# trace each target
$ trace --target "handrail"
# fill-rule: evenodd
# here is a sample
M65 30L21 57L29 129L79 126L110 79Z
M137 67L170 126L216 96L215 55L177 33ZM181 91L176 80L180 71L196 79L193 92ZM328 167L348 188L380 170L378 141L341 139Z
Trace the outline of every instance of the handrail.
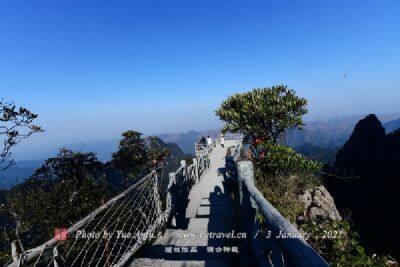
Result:
M152 178L156 171L152 171L152 172L146 175L146 176L139 180L133 185L118 195L111 199L106 203L98 208L82 219L68 228L65 234L70 235L76 231L89 220L97 215L109 207L120 199L124 197L148 180ZM26 251L25 255L23 257L23 262L28 263L39 257L44 247L52 247L59 243L60 243L60 239L53 238L43 244L32 249ZM16 267L20 266L20 262L14 262L7 266L10 267Z
M237 163L238 173L244 186L245 186L251 197L256 203L259 211L264 217L267 229L271 230L272 235L278 236L281 233L290 233L293 238L283 238L277 239L282 247L296 265L297 266L311 267L312 266L328 266L327 262L300 236L302 236L295 226L293 225L280 214L264 197L254 184L254 180L250 178L253 171L253 166L251 161L242 161Z
M227 140L239 140L243 139L243 134L237 133L228 133L224 134L224 139Z
M193 164L187 167L185 161L181 161L181 165L175 173L170 173L165 198L166 204L164 212L161 209L161 199L158 192L160 188L158 173L162 168L157 168L139 180L133 185L101 206L79 221L66 229L66 234L70 235L77 231L92 221L94 218L113 206L116 202L129 197L132 199L132 194L139 188L146 184L144 183L151 182L148 192L153 197L155 206L151 208L156 217L150 226L148 226L144 233L145 239L137 240L135 244L128 244L132 247L122 254L118 262L112 266L121 266L128 261L131 256L148 240L149 240L154 232L161 227L172 220L175 215L176 205L177 194L184 189L189 191L193 183L199 180L200 176L209 165L209 157L212 147L210 146L205 154L196 156L193 160ZM33 263L35 266L44 251L54 247L54 254L58 254L57 247L63 242L56 238L52 238L43 244L26 251L25 253L13 256L13 262L8 265L8 267L18 267ZM146 216L141 210L139 206L139 212ZM55 258L53 258L54 264L56 264ZM169 218L165 221L163 218ZM36 260L36 263L32 262Z
M242 217L242 227L252 238L246 245L254 255L259 266L284 265L307 267L328 266L327 262L303 239L301 233L272 206L264 197L254 184L254 171L252 162L248 160L240 160L240 156L241 150L240 145L235 147L235 151L226 157L226 164L229 176L238 187ZM256 218L257 211L262 214L265 220L265 225L270 234L267 238L260 239L258 235L260 222ZM261 252L265 249L261 243L266 243L271 255L267 256ZM288 234L289 238L278 238L282 233Z

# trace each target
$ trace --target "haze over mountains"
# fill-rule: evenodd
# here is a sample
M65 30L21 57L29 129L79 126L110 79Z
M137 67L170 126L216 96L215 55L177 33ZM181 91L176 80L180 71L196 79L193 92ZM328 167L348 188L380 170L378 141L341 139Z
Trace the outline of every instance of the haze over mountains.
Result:
M208 137L206 136L217 137L220 132L220 130L216 129L212 130L202 131L195 131L193 130L186 133L176 133L162 134L158 136L165 142L168 142L175 143L181 148L184 153L193 154L194 154L194 145L196 141L197 141L203 136Z
M292 147L296 147L301 145L307 143L326 148L336 148L343 145L344 143L349 137L358 121L369 114L363 114L361 115L350 115L308 122L302 131L295 130L286 137L286 144ZM386 132L390 132L400 127L400 113L396 113L394 114L378 114L377 116L382 123L386 130Z
M395 119L397 120L393 120L388 122L383 125L386 131L386 133L388 133L392 132L397 129L400 128L400 119Z
M39 167L41 166L44 161L38 160L34 160L28 161L22 160L24 161L17 161L16 165L13 166L8 169L5 170L0 172L0 189L8 189L17 184L22 182L27 178L32 175L33 171Z
M295 130L286 137L286 143L290 146L295 148L300 152L306 155L312 156L318 153L318 158L326 163L330 163L334 158L334 151L341 147L349 137L353 130L356 123L366 115L366 114L337 117L309 122L305 126L303 131ZM65 144L58 147L42 149L37 151L37 153L28 155L32 158L25 160L17 160L17 164L11 168L0 173L0 188L9 188L16 184L21 182L30 176L37 167L38 167L48 158L56 155L60 148L65 148L82 152L92 152L96 153L99 160L105 162L111 160L111 154L117 150L119 139L115 139L95 141L84 143ZM194 154L194 143L203 136L209 136L216 137L219 133L219 129L199 131L190 131L186 133L167 133L158 135L165 143L176 143L185 154ZM378 115L387 133L392 131L400 127L400 113L395 114L384 114Z

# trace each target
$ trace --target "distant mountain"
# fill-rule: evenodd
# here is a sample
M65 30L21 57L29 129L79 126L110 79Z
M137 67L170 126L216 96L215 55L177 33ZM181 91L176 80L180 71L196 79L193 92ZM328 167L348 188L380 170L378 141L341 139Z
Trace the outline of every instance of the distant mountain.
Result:
M351 134L356 123L366 115L350 115L321 120L307 122L303 131L295 130L286 136L286 144L292 147L302 153L314 159L320 158L322 162L331 161L330 151L336 150L344 144ZM50 157L56 156L61 147L81 152L94 152L100 161L105 162L109 161L113 152L117 151L119 139L109 139L82 143L75 143L62 145L47 150L35 151L35 153L30 153L32 159L40 159L32 161L27 160L23 161L18 161L16 166L0 173L0 188L9 188L29 177L36 168L46 159ZM164 141L171 150L178 152L182 150L181 158L186 158L190 154L194 155L194 143L204 136L208 136L217 137L221 130L213 129L215 130L197 131L191 131L184 133L164 133L157 136ZM377 116L382 121L387 133L391 132L395 129L400 127L400 114L382 114ZM322 149L328 149L323 152Z
M158 136L155 140L159 149L168 149L169 151L169 155L166 159L165 162L165 166L167 173L176 171L181 165L180 161L186 156L176 143L166 143L161 139ZM151 140L148 137L147 140Z
M302 131L296 130L291 131L286 137L286 144L294 148L306 143L324 148L335 149L343 145L350 136L357 122L367 115L350 115L348 116L344 116L327 119L308 122ZM377 117L384 123L388 123L388 125L385 124L385 128L388 127L387 132L393 127L398 124L395 123L400 116L400 114L382 114Z
M31 161L17 161L16 164L9 168L5 170L0 172L0 189L8 189L19 183L23 182L26 179L31 176L36 169L42 165L43 161L29 160Z
M303 144L295 148L296 151L301 154L312 160L322 162L320 163L332 165L334 163L335 157L335 152L337 152L333 149L325 148L317 146L307 143L303 143Z
M172 152L170 153L173 154L182 159L183 157L184 159L185 155L184 153L178 145L174 143L168 143L164 145L170 150L168 151Z
M397 243L400 238L400 231L397 226L400 219L400 214L397 209L400 198L398 191L400 186L400 132L392 132L386 133L382 124L376 116L371 114L359 121L356 125L350 137L338 151L332 168L328 168L324 171L331 175L324 175L322 179L335 200L336 206L340 209L351 215L355 230L360 236L362 242L368 250L393 256L398 259L400 258L400 248ZM389 234L382 234L382 229L391 229Z
M95 153L100 161L105 162L111 160L111 154L117 150L118 146L119 139L107 139L103 140L97 140L86 142L69 143L65 144L59 144L56 146L42 147L38 147L35 149L30 149L26 151L22 150L16 151L18 152L13 154L18 161L23 160L41 160L43 161L48 158L56 156L60 150L60 149L64 148L75 151L82 152L91 152Z
M384 123L384 125L383 125L386 131L386 133L389 133L400 128L400 119L395 119L397 120L394 120Z
M111 161L112 153L118 150L119 139L109 139L107 140L99 140L88 142L84 142L65 144L61 144L57 147L51 147L48 149L39 149L35 151L30 151L31 159L37 159L44 160L50 157L56 156L61 148L64 148L80 152L91 152L95 153L100 161L104 162ZM186 133L167 133L158 135L158 137L166 143L173 143L177 144L184 154L194 154L194 143L198 140L203 136L207 137L208 135L216 137L220 132L219 130L208 130L206 131L190 131ZM27 153L24 153L24 159Z
M20 161L17 161L15 165L5 170L0 172L0 189L8 189L22 182L31 176L35 170L43 164L45 160L24 160ZM68 144L48 151L46 159L52 157L56 156L61 148L65 148L80 152L94 152L100 161L106 162L111 160L112 153L116 151L118 147L118 140L107 140L103 141L99 141L88 143L82 143ZM165 143L161 139L157 139L161 147L169 148L171 155L167 160L167 164L170 171L176 170L180 165L180 160L188 157L177 144L169 142L170 143Z
M186 133L173 133L161 134L157 136L162 139L164 142L169 143L174 143L178 145L182 150L184 153L189 154L193 154L195 153L194 149L194 145L196 141L197 141L203 136L207 137L209 135L212 137L217 137L220 132L220 130L209 130L205 131L190 131Z
M180 161L184 159L185 155L178 145L171 143L166 143L159 138L155 139L158 149L164 149L164 148L168 149L170 153L168 157L166 158L164 168L166 175L170 172L175 172L181 165ZM104 170L106 175L107 182L114 188L123 188L124 184L122 173L113 166L111 162L107 162L104 166ZM140 178L148 172L140 174L138 178ZM150 143L150 139L146 138L147 145Z
M105 162L111 160L112 153L118 149L119 139L112 139L108 140L102 140L84 143L75 143L63 145L48 152L46 158L56 155L61 148L65 148L76 151L83 152L94 152L97 156L99 160ZM157 136L164 142L173 149L173 145L169 144L171 143L175 144L179 146L179 150L182 150L184 154L194 154L194 143L200 139L203 136L207 137L209 135L215 137L220 133L220 130L207 130L205 131L190 131L186 133L169 133L161 134Z
M107 140L97 141L89 143L82 143L68 144L62 147L69 149L76 151L83 152L91 152L95 153L99 160L103 162L111 161L112 153L117 152L119 141L118 139L113 139L111 140ZM161 136L157 136L166 144L161 145L167 147L176 154L179 154L180 157L183 157L186 152L182 149L180 145L173 141L168 140L164 139ZM53 152L56 154L61 147L60 147ZM194 147L194 142L193 145Z
M55 156L61 148L65 148L76 151L81 152L91 152L95 153L97 157L100 161L105 162L111 160L112 153L118 150L118 144L119 140L117 139L111 139L109 140L102 140L85 143L79 143L67 144L54 149L48 157Z

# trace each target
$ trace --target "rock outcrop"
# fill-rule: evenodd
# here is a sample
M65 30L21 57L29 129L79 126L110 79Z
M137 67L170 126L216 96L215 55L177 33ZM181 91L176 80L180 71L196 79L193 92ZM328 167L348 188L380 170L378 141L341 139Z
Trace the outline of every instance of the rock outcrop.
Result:
M334 200L325 187L321 185L317 187L309 189L304 190L299 196L299 200L303 203L305 207L305 211L303 215L298 218L298 221L306 222L307 221L314 221L330 219L333 220L342 220L342 219L335 205Z

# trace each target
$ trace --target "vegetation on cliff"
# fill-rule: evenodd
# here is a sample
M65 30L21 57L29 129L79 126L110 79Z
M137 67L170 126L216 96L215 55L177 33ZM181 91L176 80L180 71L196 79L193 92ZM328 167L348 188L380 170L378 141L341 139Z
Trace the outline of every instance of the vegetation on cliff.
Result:
M256 184L267 200L302 231L307 231L311 236L307 241L333 266L381 266L388 262L386 258L379 258L367 255L363 247L359 244L357 235L350 227L350 223L339 215L333 218L326 216L304 216L307 212L304 202L299 196L306 190L326 191L326 198L331 198L325 188L320 187L321 181L315 173L323 166L319 163L308 159L286 146L278 143L285 133L297 129L301 129L304 124L302 117L307 111L305 99L296 96L295 92L282 85L269 88L255 89L249 92L234 95L225 100L216 112L220 119L225 122L224 130L244 134L244 142L250 145L251 153L255 168ZM325 236L324 233L337 233L341 234L337 236ZM313 215L325 215L321 211ZM337 211L332 199L333 208Z

